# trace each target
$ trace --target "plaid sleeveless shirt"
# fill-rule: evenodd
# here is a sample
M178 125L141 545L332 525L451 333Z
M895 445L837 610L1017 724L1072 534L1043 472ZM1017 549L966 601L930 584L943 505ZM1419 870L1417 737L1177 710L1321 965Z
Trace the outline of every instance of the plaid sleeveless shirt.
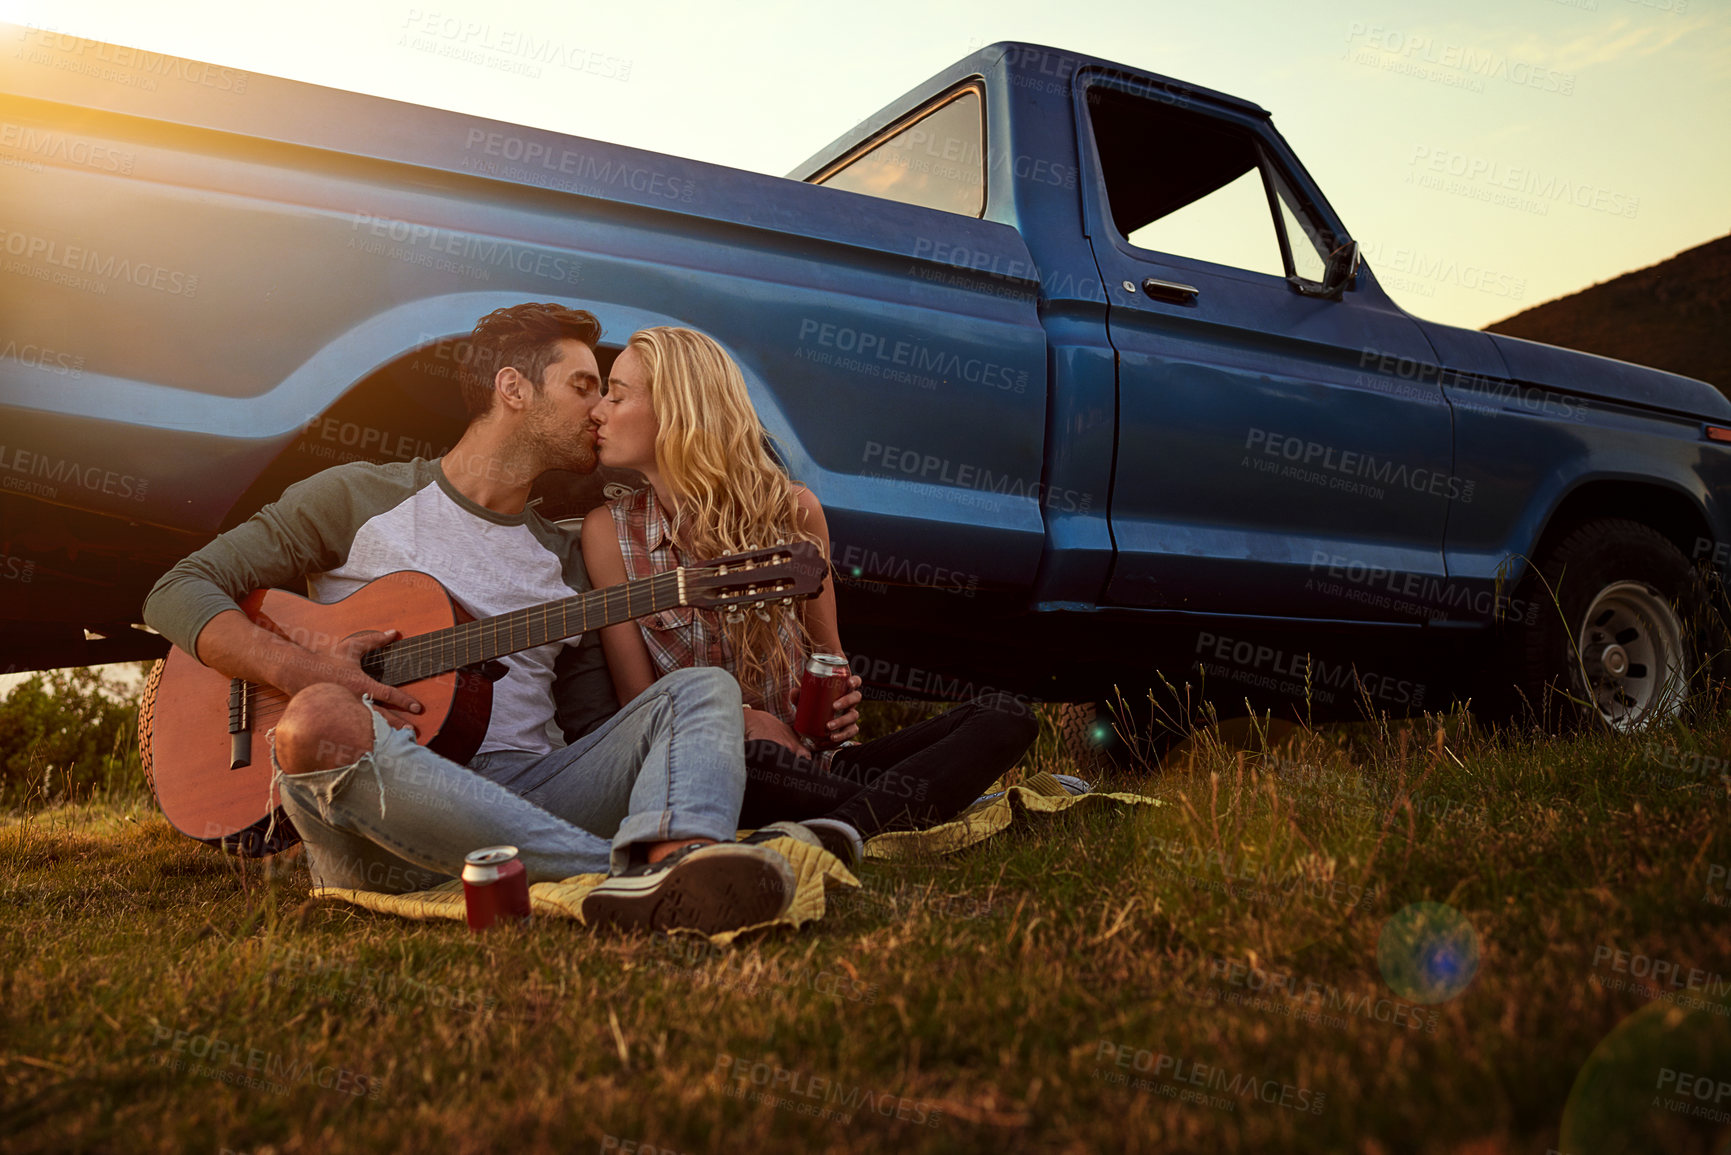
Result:
M687 666L714 666L724 668L739 679L738 663L723 629L720 611L682 607L636 619L658 677ZM648 577L690 563L672 539L670 524L648 486L606 503L616 529L628 581ZM742 698L747 705L773 714L792 727L795 715L794 693L799 684L805 655L789 609L779 606L766 607L776 619L778 637L789 660L789 673L779 681L767 670L753 687L741 683Z

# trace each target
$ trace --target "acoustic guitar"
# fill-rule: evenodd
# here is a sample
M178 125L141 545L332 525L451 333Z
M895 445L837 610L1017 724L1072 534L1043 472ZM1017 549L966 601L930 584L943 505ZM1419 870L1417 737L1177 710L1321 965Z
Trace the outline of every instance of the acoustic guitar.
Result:
M337 602L322 604L279 589L253 591L240 605L253 622L311 650L364 630L397 629L404 636L363 656L360 665L368 676L387 685L404 687L425 709L411 718L417 741L454 762L466 763L479 747L489 726L493 682L507 670L498 658L653 613L688 606L738 613L743 605L810 597L819 592L828 568L815 545L798 542L737 554L485 619L471 619L434 577L411 570L384 575ZM275 854L300 839L280 807L271 807L271 765L265 735L285 711L290 695L269 685L225 677L177 647L151 670L142 699L139 726L143 764L157 802L172 825L194 839L255 858Z

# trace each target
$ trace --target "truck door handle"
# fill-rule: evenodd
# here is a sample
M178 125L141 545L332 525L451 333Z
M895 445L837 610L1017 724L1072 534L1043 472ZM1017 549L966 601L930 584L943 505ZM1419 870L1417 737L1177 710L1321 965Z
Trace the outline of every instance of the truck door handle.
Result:
M1150 298L1177 304L1194 304L1199 294L1199 290L1193 286L1180 283L1162 280L1150 277L1143 280L1142 287Z

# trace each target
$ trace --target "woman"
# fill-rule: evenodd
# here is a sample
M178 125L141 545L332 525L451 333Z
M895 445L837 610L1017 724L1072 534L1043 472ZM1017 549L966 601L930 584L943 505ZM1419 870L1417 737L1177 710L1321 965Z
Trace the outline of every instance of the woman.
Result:
M744 698L748 777L740 823L753 827L784 819L808 821L833 846L838 833L857 864L859 840L888 829L919 829L949 820L1019 759L1032 741L1037 725L1026 706L1007 695L991 695L880 740L810 754L792 728L803 664L810 653L842 654L832 582L826 579L819 595L792 610L748 611L731 621L715 611L681 608L605 629L601 639L621 702L631 699L670 670L689 665L724 665L738 678ZM824 511L811 491L792 482L767 450L767 441L737 365L715 341L694 330L660 327L639 331L615 361L595 412L597 456L603 465L640 470L649 484L584 519L581 552L596 587L639 578L703 559L783 541L809 540L831 556ZM827 726L833 742L857 735L860 678L854 676Z

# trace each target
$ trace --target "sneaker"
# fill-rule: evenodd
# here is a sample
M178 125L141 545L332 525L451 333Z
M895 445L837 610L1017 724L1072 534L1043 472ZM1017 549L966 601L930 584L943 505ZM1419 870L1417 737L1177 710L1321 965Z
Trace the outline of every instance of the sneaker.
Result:
M685 845L657 863L632 867L602 882L583 897L580 912L586 925L663 930L687 928L711 935L771 921L789 909L797 883L791 868L782 856L764 847L730 843Z
M1053 774L1049 775L1071 796L1089 795L1093 789L1091 784L1076 776L1065 774ZM1000 790L981 795L968 809L980 807L1003 797L1008 790Z
M1053 777L1059 782L1070 795L1075 796L1085 795L1091 793L1093 788L1088 782L1076 776L1065 774L1054 774Z
M784 820L771 823L755 831L749 836L738 841L744 845L760 845L782 837L788 837L811 846L820 847L824 845L816 832L800 822Z
M802 824L818 838L824 848L837 858L853 873L858 874L863 866L864 854L864 841L856 827L842 820L829 818L816 818L807 820Z

